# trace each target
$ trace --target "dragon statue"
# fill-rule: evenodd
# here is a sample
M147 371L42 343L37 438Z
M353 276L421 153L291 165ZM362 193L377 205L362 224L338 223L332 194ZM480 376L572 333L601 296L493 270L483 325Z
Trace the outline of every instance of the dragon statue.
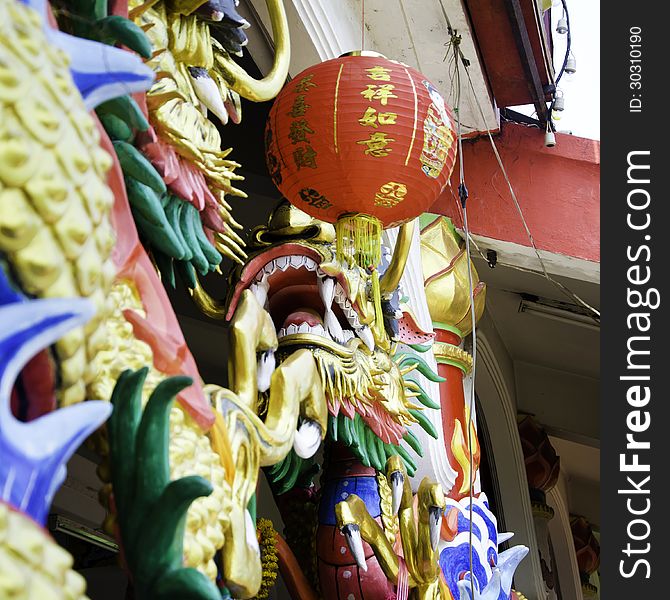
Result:
M473 416L466 408L462 383L469 370L468 355L461 347L472 299L463 289L464 255L456 234L439 219L418 232L414 223L402 226L379 267L382 307L377 310L369 270L337 259L334 228L284 202L244 242L227 196L243 197L231 150L222 147L221 127L241 121L241 98L261 102L275 97L287 78L289 56L288 24L281 0L267 0L275 41L275 61L267 77L255 81L232 59L245 48L247 23L232 0L53 0L0 0L0 521L0 592L8 598L85 598L85 583L68 554L41 528L70 457L85 440L104 458L97 472L103 483L100 496L108 512L104 527L119 540L121 561L137 598L266 598L279 568L293 598L438 598L460 600L509 598L512 575L523 549L497 553L501 539L484 495L475 489L478 452ZM203 383L164 288L185 285L204 314L229 323L228 388ZM255 497L261 468L270 483L286 527L285 539L255 517ZM435 329L417 314L406 265L432 253L437 259L424 261L423 274ZM229 277L228 298L210 297L199 278L220 268L224 258L236 264ZM476 287L476 314L483 310L484 285ZM463 566L464 546L475 560Z

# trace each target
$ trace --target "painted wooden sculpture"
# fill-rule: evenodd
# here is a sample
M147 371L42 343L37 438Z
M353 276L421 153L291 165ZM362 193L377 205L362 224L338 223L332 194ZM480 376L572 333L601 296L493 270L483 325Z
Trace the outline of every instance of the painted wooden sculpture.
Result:
M250 235L248 252L225 196L245 194L234 186L241 179L210 113L222 124L241 121L240 97L260 102L277 96L288 73L288 27L281 0L267 0L277 50L270 74L256 82L231 59L245 47L247 24L231 0L87 1L60 2L0 0L0 491L0 596L16 598L84 598L84 581L71 569L72 559L40 528L69 457L89 435L104 459L101 470L108 531L115 534L137 598L266 598L280 568L293 598L454 598L509 599L512 574L525 549L514 548L498 555L499 536L485 497L468 486L477 467L476 434L462 394L469 356L460 348L471 298L462 281L464 259L457 237L440 222L422 230L427 264L426 287L438 334L420 327L399 287L415 235L409 212L393 249L365 248L360 239L343 253L343 232L285 202ZM229 388L203 384L165 291L165 286L186 285L204 314L230 322ZM433 87L423 80L421 125L413 128L418 173L439 191L454 163L452 119ZM261 468L270 482L286 526L284 541L267 522L256 523L254 499ZM421 435L441 440L454 481L433 474L419 482L414 478L422 451ZM235 262L227 299L215 300L202 287L198 277L217 270L225 257ZM398 187L376 190L377 206L392 207L403 201ZM371 66L370 103L379 89L389 90L388 72ZM324 473L320 487L313 481L322 444ZM476 554L476 570L463 567L465 552ZM471 523L478 533L472 545L463 538ZM364 142L359 150L372 156L376 146ZM480 285L475 301L480 315L484 296ZM427 383L441 386L428 394Z

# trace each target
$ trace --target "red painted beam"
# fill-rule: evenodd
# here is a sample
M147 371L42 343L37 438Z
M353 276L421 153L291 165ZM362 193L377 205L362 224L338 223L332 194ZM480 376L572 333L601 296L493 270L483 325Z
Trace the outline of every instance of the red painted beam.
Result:
M517 45L505 0L466 0L472 26L483 64L497 105L503 107L535 103L536 99L531 89ZM542 86L553 82L552 69L542 30L544 26L543 20L538 16L535 0L520 0L525 23ZM548 94L545 99L551 99Z
M556 134L557 144L552 148L544 147L544 132L538 129L512 124L503 124L501 135L494 138L511 183L538 248L550 252L596 262L600 259L600 142L563 134ZM474 234L531 247L531 245L487 135L473 140L463 140L465 180L469 192L468 211L470 231ZM459 169L457 165L451 180L451 186L446 188L430 211L451 217L459 228L463 225L457 194Z

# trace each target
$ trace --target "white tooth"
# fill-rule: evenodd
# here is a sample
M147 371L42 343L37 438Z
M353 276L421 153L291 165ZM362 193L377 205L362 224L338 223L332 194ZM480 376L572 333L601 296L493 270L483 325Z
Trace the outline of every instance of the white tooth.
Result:
M262 393L268 390L270 386L271 377L275 369L276 363L274 352L273 350L268 350L262 354L257 363L257 381L258 391Z
M342 328L336 316L332 310L326 310L324 314L324 323L328 332L329 332L333 339L339 343L344 343L344 336Z
M245 509L245 533L246 541L248 545L254 553L260 556L260 551L255 524L248 510L249 509Z
M342 344L343 338L342 329L340 324L332 309L332 305L334 297L336 285L336 280L330 277L326 277L318 280L318 284L320 296L324 305L324 324L326 329L335 341Z
M261 307L265 307L267 302L267 298L269 289L269 283L267 279L267 275L263 274L262 278L259 280L257 279L249 288L252 292L258 301Z
M304 257L296 255L293 255L289 257L290 263L293 268L296 269L300 268L304 263Z
M298 329L297 325L293 324L291 324L286 328L287 334L288 335L298 333Z
M273 260L266 264L263 270L267 275L270 275L276 271L276 262Z
M356 312L352 310L345 314L346 315L349 322L353 328L354 330L359 329L363 327L360 321Z
M278 332L277 334L277 338L279 339L287 335L286 329L285 328L281 328Z
M342 288L338 286L336 289L336 293L335 300L342 309L343 313L354 330L362 328L359 318L350 301L346 297Z
M369 327L365 326L358 329L357 328L356 333L359 337L366 345L370 350L371 352L374 351L375 344L373 335Z
M305 260L304 265L306 269L310 271L314 271L317 267L316 262L311 259L305 256Z
M335 280L330 277L326 277L318 280L318 285L319 293L323 303L326 311L331 310L333 300L334 296L335 284Z
M317 335L319 335L323 337L326 337L326 332L323 326L319 324L313 328L313 333Z
M320 268L321 267L317 267L316 272L316 273L319 278L323 278L327 276L326 275Z
M364 551L362 544L362 540L359 527L356 525L348 525L343 528L343 532L351 553L354 557L360 569L367 572L367 566L365 558Z
M309 420L305 420L296 432L294 438L293 447L297 455L304 459L311 458L317 451L321 443L321 428L315 421Z
M310 328L309 324L305 323L302 323L298 328L298 332L301 333L310 333L311 328Z
M286 270L290 262L290 257L286 256L276 258L275 262L278 268L284 271Z

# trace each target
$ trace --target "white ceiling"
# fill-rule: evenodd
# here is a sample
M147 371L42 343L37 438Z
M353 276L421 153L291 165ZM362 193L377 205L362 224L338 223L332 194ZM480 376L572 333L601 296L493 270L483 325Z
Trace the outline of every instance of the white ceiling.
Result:
M532 314L518 312L522 292L568 303L572 301L540 274L534 274L499 265L492 269L478 257L475 262L481 279L487 282L487 309L513 363L518 412L533 414L550 436L550 440L561 460L561 471L565 479L570 513L583 515L593 524L599 524L600 482L600 346L599 331L568 322L554 320ZM553 274L555 278L594 307L600 308L598 283L570 279Z
M500 265L492 269L479 257L475 261L480 278L487 283L487 308L514 364L517 393L517 407L519 411L534 414L549 432L561 437L593 446L599 446L599 408L600 340L598 331L580 324L554 320L534 314L519 311L522 293L574 304L578 304L539 273L531 273ZM551 276L597 309L600 305L599 284L553 275Z
M461 37L461 50L470 63L469 71L472 82L471 86L461 65L460 99L463 133L498 129L497 115L483 68L479 61L468 19L460 0L365 0L365 50L376 51L391 59L398 60L422 72L441 92L448 104L454 107L458 102L453 53L447 45L450 39L446 19ZM292 55L290 73L292 77L311 65L361 48L362 0L284 0L290 30ZM247 31L250 37L249 50L264 74L270 69L271 53L268 49L268 42L272 39L269 18L264 0L246 0L240 4L240 12L248 18L259 19L259 23ZM475 93L484 115L483 120L475 99Z

